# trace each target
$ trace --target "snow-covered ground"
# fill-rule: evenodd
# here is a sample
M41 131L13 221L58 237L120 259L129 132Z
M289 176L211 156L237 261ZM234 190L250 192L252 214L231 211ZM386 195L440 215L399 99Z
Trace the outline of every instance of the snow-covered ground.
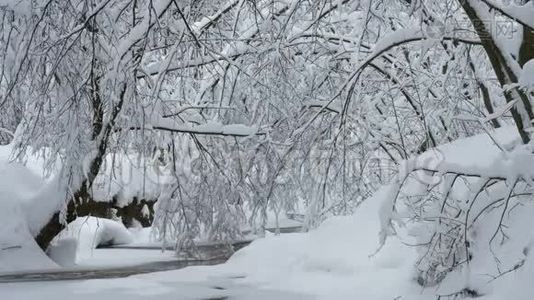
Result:
M212 267L192 267L181 270L134 276L122 279L94 280L67 283L61 282L6 284L0 284L0 294L5 296L1 299L31 299L38 296L51 296L60 293L64 295L75 296L79 299L90 299L96 295L111 299L200 299L229 296L235 299L351 299L358 296L362 299L386 299L409 293L417 295L420 289L409 281L409 269L414 257L412 249L400 245L392 240L380 253L372 255L377 249L379 224L376 215L380 201L369 201L355 216L334 218L328 221L317 230L307 233L299 233L268 237L254 242L249 246L239 251L225 264ZM390 286L386 290L378 281Z
M169 274L159 273L155 276L151 275L137 276L128 278L101 280L94 280L75 282L56 282L9 284L0 285L0 294L3 300L38 299L46 300L60 297L73 298L80 300L108 299L119 300L143 300L147 299L170 300L206 300L225 299L248 300L252 299L265 300L283 300L316 299L310 295L266 289L236 283L230 278L223 278L213 277L208 281L198 282L172 281L168 279Z
M237 252L226 264L210 267L192 267L181 270L134 276L122 279L94 280L79 282L0 284L0 293L9 299L30 299L39 295L52 295L56 292L66 295L75 296L79 299L89 299L95 295L116 299L148 299L152 297L160 299L206 299L215 297L230 296L236 299L353 299L360 297L360 299L392 299L401 295L419 296L420 290L410 279L410 269L415 257L412 248L403 246L392 239L381 252L373 255L377 251L379 223L376 213L380 205L380 199L375 200L367 202L354 216L333 218L329 220L318 229L307 233L298 233L266 237Z
M156 262L177 260L176 254L172 251L162 251L158 249L114 249L106 248L104 249L94 249L90 257L81 258L77 262L77 266L81 268L85 268L89 267L94 268L96 267L101 268L132 266L142 264Z

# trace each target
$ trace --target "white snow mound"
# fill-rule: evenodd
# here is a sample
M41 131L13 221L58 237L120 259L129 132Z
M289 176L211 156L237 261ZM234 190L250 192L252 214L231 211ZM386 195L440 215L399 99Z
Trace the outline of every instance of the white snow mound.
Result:
M65 266L72 265L81 260L86 259L91 257L94 249L98 246L103 245L108 245L127 244L133 242L133 236L123 224L114 220L92 217L80 217L68 224L68 226L52 241L47 253L59 264Z

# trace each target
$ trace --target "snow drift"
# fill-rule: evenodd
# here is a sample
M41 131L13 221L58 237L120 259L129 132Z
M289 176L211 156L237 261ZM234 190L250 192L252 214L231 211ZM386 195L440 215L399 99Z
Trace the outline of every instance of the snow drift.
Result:
M132 242L133 238L131 234L122 223L112 220L93 217L79 217L68 225L51 243L47 251L48 255L57 263L62 266L71 266L76 264L80 260L90 258L94 249L99 246L108 245L127 244Z
M41 250L35 242L30 230L30 226L28 222L28 201L33 197L35 192L39 190L43 184L42 178L21 164L8 161L12 150L9 146L0 147L0 272L7 272L21 270L54 268L57 267Z

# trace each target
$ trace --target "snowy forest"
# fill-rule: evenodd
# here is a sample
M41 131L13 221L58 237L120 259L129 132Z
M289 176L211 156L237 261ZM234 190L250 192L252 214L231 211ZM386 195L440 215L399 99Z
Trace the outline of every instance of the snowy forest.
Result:
M60 296L83 299L368 299L372 300L463 299L475 298L485 300L534 299L534 261L530 256L534 239L534 0L0 0L0 299L55 299Z

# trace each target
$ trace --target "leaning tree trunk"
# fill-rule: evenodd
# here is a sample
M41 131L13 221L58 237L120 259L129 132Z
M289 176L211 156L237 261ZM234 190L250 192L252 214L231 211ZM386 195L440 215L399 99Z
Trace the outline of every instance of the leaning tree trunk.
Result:
M529 61L533 59L534 59L534 29L529 28L525 26L523 26L523 40L520 48L518 61L519 63L522 67Z
M97 202L91 199L87 187L87 182L84 182L81 187L74 195L67 205L66 214L65 212L66 218L62 223L60 211L55 212L51 219L48 222L40 231L35 239L38 245L45 251L53 238L59 234L64 227L64 224L74 221L77 216L82 216L89 215L103 217L107 214L107 203L101 202Z
M505 55L498 46L491 33L486 27L484 20L482 20L477 11L471 4L469 0L459 1L471 22L478 35L491 63L494 71L500 83L503 88L507 85L518 83L518 75L514 73L512 69L507 64ZM518 99L522 105L522 110L512 106L511 112L519 134L524 144L530 142L530 137L526 129L531 126L530 122L534 117L533 109L527 94L518 88L511 91L505 91L504 95L507 102L509 103ZM532 32L525 27L525 32L521 49L522 53L518 62L521 64L522 61L532 56Z
M139 222L143 227L149 227L152 223L154 215L154 209L155 199L139 199L135 196L128 205L122 206L117 205L117 201L96 201L92 198L85 185L84 185L73 198L73 200L68 203L65 222L62 222L60 212L56 212L44 228L43 227L36 238L36 242L44 251L53 239L64 227L64 223L70 223L80 216L90 216L111 219L115 217L121 218L122 222L125 226L133 226L135 221ZM148 216L145 212L145 205L148 210Z
M89 170L80 186L75 189L76 191L71 198L67 200L66 220L61 220L61 211L56 212L35 238L38 245L45 251L53 238L60 233L66 223L73 221L78 216L93 215L91 216L107 217L108 211L104 204L94 201L91 196L90 191L93 183L99 173L107 152L109 138L113 133L115 122L123 105L126 92L126 84L124 84L120 92L119 102L114 106L107 124L104 124L104 116L103 103L100 94L99 84L96 77L92 73L91 80L91 91L92 97L91 102L93 114L92 139L97 147L98 151L91 162Z

